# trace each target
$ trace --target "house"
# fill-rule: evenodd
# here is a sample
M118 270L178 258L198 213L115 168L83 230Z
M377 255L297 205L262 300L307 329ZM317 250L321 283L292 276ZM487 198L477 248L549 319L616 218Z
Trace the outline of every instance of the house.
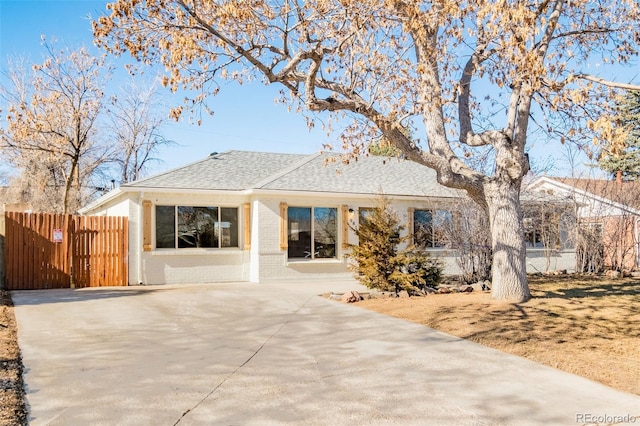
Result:
M626 270L640 268L640 182L614 180L541 177L531 184L529 190L533 192L542 192L552 195L569 197L575 205L578 224L576 235L577 269L587 271L598 271L603 269Z
M410 161L371 156L344 164L336 154L322 153L308 155L234 151L215 153L200 161L121 186L103 196L81 210L81 214L127 216L129 220L130 240L129 267L131 283L157 284L172 283L241 281L260 282L276 280L321 279L347 278L353 276L347 266L348 245L358 243L353 228L374 205L381 193L388 197L414 241L443 259L446 273L457 273L455 251L440 239L437 225L450 223L462 197L461 193L437 184L435 171ZM574 265L573 253L569 252L557 258ZM534 256L532 265L541 264Z

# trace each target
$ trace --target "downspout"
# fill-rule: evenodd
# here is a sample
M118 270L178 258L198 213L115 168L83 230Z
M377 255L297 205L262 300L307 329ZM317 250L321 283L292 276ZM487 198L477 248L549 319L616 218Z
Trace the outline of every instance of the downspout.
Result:
M143 283L142 276L143 278L142 257L143 249L142 251L144 229L143 218L144 213L142 200L143 202L144 193L140 192L138 199L138 242L136 250L137 258L137 282L139 286Z

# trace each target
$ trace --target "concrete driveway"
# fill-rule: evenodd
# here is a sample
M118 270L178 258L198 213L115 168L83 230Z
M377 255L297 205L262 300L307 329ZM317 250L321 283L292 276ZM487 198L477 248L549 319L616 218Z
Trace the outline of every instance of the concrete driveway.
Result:
M315 296L325 291L359 289L357 283L228 284L13 292L23 356L31 425L258 425L281 424L328 425L410 424L431 425L569 425L612 422L640 415L640 398L563 372L416 325Z

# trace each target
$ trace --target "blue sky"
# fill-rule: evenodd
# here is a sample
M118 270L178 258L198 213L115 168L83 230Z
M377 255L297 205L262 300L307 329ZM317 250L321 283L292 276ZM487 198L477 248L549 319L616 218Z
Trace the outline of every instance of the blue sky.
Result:
M190 125L186 116L179 124L169 120L163 131L164 135L178 143L175 147L164 148L158 155L164 162L153 166L152 172L177 167L202 158L213 152L220 152L233 149L296 153L313 153L321 150L324 143L330 143L334 146L341 145L330 139L319 126L310 132L302 116L288 111L285 106L273 104L278 87L267 87L258 82L240 86L230 83L222 87L220 94L209 101L215 112L214 117L204 116L202 126ZM41 36L57 39L58 45L73 48L83 45L94 49L89 15L95 17L104 12L107 1L79 0L0 0L0 61L4 70L7 57L14 55L27 55L32 63L41 62L45 51L41 43ZM567 150L555 142L530 141L530 157L537 168L543 168L545 164L555 164L548 172L554 175L568 175ZM180 105L182 97L176 96L172 98L168 91L161 91L172 106ZM117 92L118 80L114 78L112 91ZM579 157L578 163L587 162L586 157ZM629 71L639 74L637 69Z
M310 132L303 117L287 110L285 106L273 104L278 87L267 87L257 81L240 87L232 83L223 87L219 95L209 100L215 112L214 116L204 116L202 125L189 124L187 116L179 124L169 119L163 131L164 135L180 144L163 149L158 155L164 163L152 166L156 171L180 166L202 158L213 152L220 152L233 149L293 153L313 153L321 150L324 143L330 141L323 130L317 128ZM71 0L0 0L0 61L4 70L8 56L25 55L30 58L29 64L41 62L46 51L41 44L41 34L48 38L56 37L59 46L78 47L83 45L99 51L92 46L91 24L88 15L95 17L104 11L107 1ZM161 93L174 106L180 105L182 97L177 96L172 98L168 90L161 89ZM118 81L113 79L113 90L117 91Z

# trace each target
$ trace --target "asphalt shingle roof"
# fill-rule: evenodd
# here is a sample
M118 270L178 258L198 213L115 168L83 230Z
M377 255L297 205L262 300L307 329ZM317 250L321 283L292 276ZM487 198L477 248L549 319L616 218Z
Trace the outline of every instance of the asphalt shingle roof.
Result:
M239 151L229 151L218 154L213 154L202 160L137 181L122 186L127 187L181 189L207 189L230 190L243 190L251 188L266 177L270 176L307 157L307 155L270 153Z
M456 197L456 192L437 183L436 174L433 170L411 161L377 156L361 157L356 161L351 160L348 164L344 164L336 154L326 153L317 156L264 185L262 189L314 192L334 192L339 193L400 195L411 196ZM333 158L336 162L329 162Z
M458 196L457 192L438 184L433 170L408 160L373 156L360 158L347 164L342 163L339 154L327 153L307 155L270 153L241 151L229 151L223 153L212 155L200 161L131 183L122 186L137 188L239 190L257 189L279 191L324 192L401 196L426 196L451 198Z

